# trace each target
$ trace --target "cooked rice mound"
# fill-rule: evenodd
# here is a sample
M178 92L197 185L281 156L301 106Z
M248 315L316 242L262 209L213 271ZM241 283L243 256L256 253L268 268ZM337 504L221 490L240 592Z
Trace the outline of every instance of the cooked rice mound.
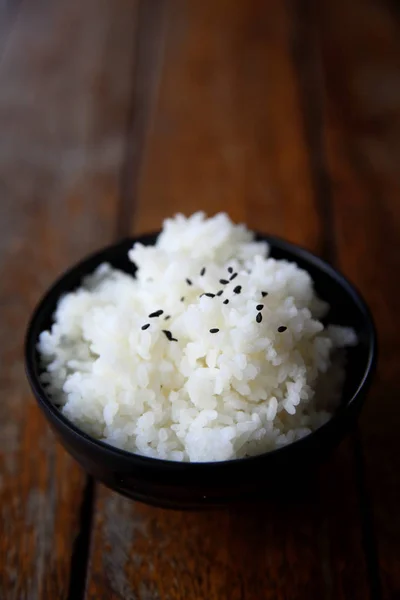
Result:
M337 406L344 377L344 347L355 344L357 338L352 330L336 326L324 327L320 320L327 312L329 306L316 297L310 275L293 263L268 257L268 244L254 241L254 235L242 225L234 225L224 213L207 220L202 212L187 218L181 215L166 221L155 246L134 245L128 256L137 268L135 276L114 269L105 263L83 281L81 288L60 298L51 330L42 332L38 345L44 368L42 379L53 401L67 418L87 433L114 446L146 456L177 461L220 461L259 454L283 446L310 433L328 420Z

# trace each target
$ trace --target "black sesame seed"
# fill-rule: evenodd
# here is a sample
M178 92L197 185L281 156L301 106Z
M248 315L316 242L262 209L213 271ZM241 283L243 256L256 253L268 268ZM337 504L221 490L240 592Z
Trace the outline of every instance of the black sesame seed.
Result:
M181 300L179 301L184 302L185 298L184 296L179 299Z
M230 276L230 281L234 280L237 276L239 274L237 273L233 273L231 277Z
M211 330L210 328L210 333L215 334L213 333L218 333L219 331L219 329L217 328L212 328Z
M186 278L186 282L190 287L192 285L192 281L188 278Z
M259 311L259 313L257 313L256 320L257 323L261 323L262 319L262 315Z
M216 296L221 296L223 294L223 290L221 290L217 292Z
M223 301L223 304L228 304L229 303L229 299L227 299Z
M235 287L233 291L234 291L235 294L239 294L241 291L242 287L239 285Z
M175 342L179 341L177 339L173 337L172 333L167 329L163 329L162 331L165 335L168 341L171 342Z
M167 315L164 320L168 320L172 317L170 315Z
M200 272L200 276L204 276L206 271L206 269L207 268L203 267Z
M224 279L220 279L219 281L222 285L226 285L230 282L228 280Z
M259 311L263 309L264 307L264 305L262 304L258 304L256 307L257 310Z
M204 293L206 294L202 294L208 297L213 298L215 297L215 294L209 293Z
M281 327L278 327L277 331L280 333L282 333L286 331L287 329L287 327L283 326L279 326Z
M228 267L228 269L227 269L229 273L233 273L233 268L232 267Z
M143 330L145 330L149 328L150 326L150 324L149 323L144 325L140 328Z
M149 318L151 318L158 317L162 315L164 311L163 310L159 310L154 312L150 314L149 313Z
M268 292L264 291L261 292L262 297L266 297L268 294Z

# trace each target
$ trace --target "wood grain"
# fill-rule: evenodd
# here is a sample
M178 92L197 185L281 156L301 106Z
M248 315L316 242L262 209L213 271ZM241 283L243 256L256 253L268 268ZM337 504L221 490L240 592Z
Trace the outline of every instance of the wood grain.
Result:
M294 35L304 35L302 26L297 32L297 11L278 1L266 4L260 1L233 3L221 0L212 2L172 2L168 4L164 60L159 91L146 142L143 170L135 203L132 231L157 230L162 219L179 210L188 214L200 209L212 214L220 210L228 211L235 220L245 221L251 226L287 237L320 253L325 247L325 235L314 169L318 161L311 154L305 123L312 119L313 105L306 116L302 111L307 102L297 76L299 57L293 57ZM111 599L234 600L336 598L366 599L369 594L359 512L359 501L354 482L354 456L350 443L345 443L308 490L294 490L292 500L278 504L273 502L251 510L199 513L169 512L132 503L99 486L98 490L87 591L89 600ZM300 61L315 60L306 54Z
M6 46L8 38L13 28L14 23L19 11L21 0L16 1L11 3L7 1L0 2L0 60Z
M86 477L55 442L28 391L21 358L24 333L29 315L44 290L63 269L87 252L108 242L113 235L116 220L119 174L124 147L125 128L130 97L130 76L133 53L133 31L136 8L135 1L72 1L37 0L22 3L4 46L0 68L0 213L1 331L0 366L1 396L0 413L0 598L10 600L64 599L68 596L70 563L79 526L79 517Z
M334 201L333 206L338 260L342 268L362 290L371 307L378 326L380 342L380 361L378 378L361 420L362 437L366 466L367 482L375 520L375 533L383 597L388 599L400 597L400 522L398 510L400 503L400 456L397 444L400 419L397 402L400 390L398 377L400 324L396 274L400 268L400 253L398 247L400 232L400 178L398 167L400 156L400 22L394 16L392 4L355 1L350 5L339 0L321 12L321 40L327 77L327 112L326 143L333 186Z
M290 239L315 248L320 248L321 236L313 198L308 157L301 125L302 118L290 54L289 24L285 19L284 10L273 1L268 11L263 2L251 1L247 9L243 4L220 0L216 2L193 2L190 11L183 1L170 3L167 36L159 98L152 125L153 133L147 143L147 157L134 217L134 229L138 232L158 228L163 219L180 210L189 215L200 208L210 214L229 209L232 218L273 233L281 233Z

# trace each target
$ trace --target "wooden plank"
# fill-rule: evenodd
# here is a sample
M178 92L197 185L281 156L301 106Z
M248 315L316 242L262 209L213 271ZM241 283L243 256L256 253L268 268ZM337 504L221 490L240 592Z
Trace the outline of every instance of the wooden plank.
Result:
M284 236L320 252L324 247L324 233L317 207L321 204L314 191L316 187L303 122L302 103L291 52L294 11L289 13L284 3L254 1L239 3L223 1L169 2L163 70L156 108L151 124L131 231L157 230L162 219L179 210L188 214L201 208L210 214L223 210L254 227ZM282 503L271 502L250 511L233 510L199 513L170 512L130 502L99 486L98 490L86 598L166 600L227 599L340 598L365 599L368 595L357 495L354 484L354 455L345 443L308 491L294 491L294 498Z
M396 404L400 389L397 374L400 355L398 343L400 332L396 275L400 268L398 241L400 233L400 178L398 167L400 156L400 26L390 3L379 3L355 1L349 4L339 0L321 5L321 38L327 82L327 113L326 142L334 194L334 219L339 263L345 273L355 281L370 304L378 326L380 342L380 356L379 375L362 416L362 439L365 458L367 483L372 502L381 579L375 583L378 591L381 584L383 598L397 598L400 593L400 564L399 555L400 521L398 514L400 499L400 457L397 445L400 417Z
M290 44L288 27L281 10L272 2L269 19L263 2L251 2L247 10L241 3L219 2L196 2L189 12L182 1L170 4L168 41L165 50L165 67L154 125L154 133L148 144L148 158L144 168L143 181L137 203L134 228L139 232L160 227L161 220L179 210L190 214L200 208L210 214L228 209L233 218L273 233L278 232L293 240L318 249L321 244L321 235L312 196L308 157L301 127L301 111L296 94L296 84L290 59ZM296 226L299 221L303 223L301 229ZM308 220L303 218L307 210Z
M1 200L0 270L2 283L0 291L1 320L0 377L2 393L0 409L0 597L9 600L63 599L68 597L70 563L80 525L79 521L86 477L55 441L33 401L25 379L21 350L28 317L39 297L60 272L87 252L108 242L114 234L117 208L119 176L125 141L125 132L130 92L130 77L133 54L133 30L136 8L136 1L79 1L35 0L23 3L5 46L0 67L0 178Z

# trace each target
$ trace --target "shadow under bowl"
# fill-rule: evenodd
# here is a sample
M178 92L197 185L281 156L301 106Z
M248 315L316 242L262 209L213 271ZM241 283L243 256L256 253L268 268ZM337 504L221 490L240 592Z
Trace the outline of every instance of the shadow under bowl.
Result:
M36 308L28 327L25 349L26 373L36 399L57 437L66 449L89 474L117 492L136 500L159 506L174 508L199 508L223 506L257 500L273 493L283 485L301 479L315 468L354 426L369 387L376 363L377 347L375 327L369 310L358 292L343 276L327 263L304 249L274 237L258 234L256 239L268 241L273 258L290 260L309 272L314 282L317 294L332 306L325 322L353 327L360 343L347 351L346 377L340 405L331 419L324 425L304 438L281 448L254 457L213 463L183 463L145 457L115 448L88 435L74 425L54 406L40 381L41 366L37 346L39 333L51 327L54 312L61 296L79 287L83 278L93 272L101 263L106 262L123 271L134 274L136 268L128 259L128 251L137 240L148 246L154 244L157 233L126 240L97 252L70 269L53 285Z

